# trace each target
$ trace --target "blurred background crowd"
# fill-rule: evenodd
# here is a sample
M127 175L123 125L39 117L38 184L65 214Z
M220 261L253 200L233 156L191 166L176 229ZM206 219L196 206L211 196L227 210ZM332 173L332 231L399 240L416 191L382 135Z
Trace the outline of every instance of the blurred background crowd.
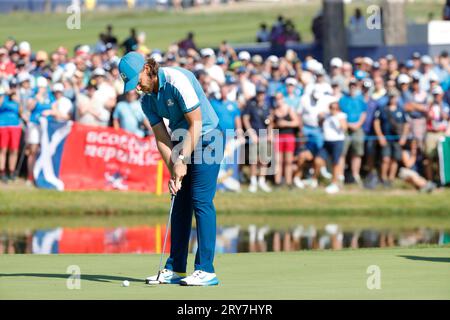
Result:
M421 191L428 192L439 186L439 165L437 148L441 137L450 134L450 58L445 50L435 57L414 52L407 61L399 61L393 54L374 59L360 56L351 61L344 61L336 57L324 65L312 56L299 57L293 50L287 50L285 55L264 57L244 51L237 52L225 41L219 44L218 49L196 47L194 34L190 31L185 38L173 43L166 51L152 50L147 46L145 33L132 29L128 38L118 41L110 24L94 45L79 45L74 48L60 47L51 52L37 50L25 39L7 38L0 47L0 173L2 182L7 183L23 173L27 178L27 184L33 185L32 171L40 145L40 117L47 117L57 121L74 121L87 125L120 128L142 137L152 135L151 127L142 112L138 94L134 91L124 94L122 81L117 69L121 55L133 50L155 60L162 66L178 66L191 70L202 85L220 119L222 128L236 130L237 138L245 142L242 152L248 150L248 145L255 144L272 149L277 170L274 175L267 175L267 166L257 159L249 165L240 165L240 182L247 183L249 192L267 192L284 185L291 189L318 188L322 183L327 193L338 193L347 183L369 188L392 188L395 181L402 180ZM301 40L292 24L280 17L269 33L263 25L257 37L263 41L285 41L287 36ZM270 135L271 129L277 129L277 136ZM269 134L262 134L260 130L268 130Z

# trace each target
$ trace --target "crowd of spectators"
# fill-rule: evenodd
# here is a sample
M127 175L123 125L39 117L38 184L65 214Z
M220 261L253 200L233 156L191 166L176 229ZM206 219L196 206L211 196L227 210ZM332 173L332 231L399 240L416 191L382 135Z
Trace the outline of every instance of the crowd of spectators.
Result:
M149 49L145 44L145 34L131 30L130 37L120 44L109 27L94 46L78 45L72 52L61 46L49 54L44 51L33 51L30 43L8 38L0 48L0 172L3 183L15 179L20 147L24 144L29 184L33 182L32 172L40 141L40 116L60 121L74 120L86 125L121 128L142 137L152 135L151 128L140 107L139 97L135 91L123 95L123 83L118 71L118 63L123 53L134 50L154 59L162 66L180 66L194 72L220 118L222 129L235 129L239 138L249 144L272 149L277 170L267 178L267 165L255 158L250 166L240 166L243 180L249 181L249 192L269 192L275 187L286 185L291 189L316 188L324 182L328 193L338 193L347 182L370 188L380 185L390 189L397 176L421 191L432 191L439 181L437 151L439 139L450 132L449 119L450 87L450 65L447 51L433 58L416 52L406 61L399 61L392 55L381 57L375 61L368 57L359 57L349 62L336 57L324 65L311 56L301 57L289 49L283 57L252 55L246 51L237 52L224 41L216 51L210 48L197 49L192 33L163 52ZM273 128L279 131L275 138L270 133ZM262 135L260 129L267 129L270 134Z
M280 15L271 27L269 31L266 23L261 23L258 31L256 35L256 42L270 42L273 47L281 47L285 46L288 41L295 42L300 42L302 41L300 33L296 29L294 24L292 20L288 19L281 15Z

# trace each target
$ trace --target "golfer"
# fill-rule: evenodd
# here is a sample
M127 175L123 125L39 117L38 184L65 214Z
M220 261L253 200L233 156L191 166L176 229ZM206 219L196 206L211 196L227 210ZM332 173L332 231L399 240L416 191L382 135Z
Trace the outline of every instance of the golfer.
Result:
M223 154L223 134L218 125L218 118L195 76L188 70L177 67L161 67L151 58L146 61L140 53L130 52L123 57L119 64L119 71L125 83L125 92L136 89L142 93L141 106L152 127L157 143L157 147L171 174L169 185L170 193L176 194L171 221L171 244L170 255L159 277L160 283L196 286L207 286L219 284L214 270L213 263L216 239L216 214L213 202L221 158ZM192 221L192 211L195 212L197 231L198 248L195 259L195 270L190 276L186 276L186 269ZM172 138L168 132L162 118L168 119ZM156 279L157 275L146 278L150 281Z

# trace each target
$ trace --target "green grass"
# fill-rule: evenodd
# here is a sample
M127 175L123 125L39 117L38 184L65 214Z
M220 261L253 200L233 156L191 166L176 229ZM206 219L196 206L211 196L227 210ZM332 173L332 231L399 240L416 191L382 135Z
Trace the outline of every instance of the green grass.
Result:
M208 7L188 10L181 12L133 11L83 12L81 16L81 30L70 30L66 28L66 22L68 15L64 13L54 13L48 14L19 12L1 16L0 23L0 41L9 36L13 36L20 41L26 40L31 43L34 50L42 49L48 51L54 50L61 45L71 48L78 44L94 44L97 40L99 33L103 31L107 24L112 23L119 40L123 40L129 33L129 28L134 27L147 33L147 44L152 48L159 48L165 50L170 44L183 38L188 31L195 31L197 44L201 47L208 46L217 47L222 40L227 40L232 43L245 43L254 42L256 32L260 23L264 22L271 25L278 15L282 14L286 17L292 19L305 42L310 42L312 38L311 29L311 22L319 9L321 1L316 0L308 3L297 3L237 4L228 8L224 7L212 8ZM442 7L441 1L418 1L406 5L406 15L409 21L426 22L428 13L432 12L436 18L441 17ZM346 22L356 7L361 7L365 11L369 4L362 1L346 5Z
M218 287L200 288L165 285L149 287L142 282L145 277L155 272L159 262L159 255L4 255L0 257L0 299L450 299L450 255L449 248L430 247L409 249L370 249L331 251L308 251L284 253L230 254L218 255L215 260L216 271L221 282ZM69 265L78 265L81 271L81 290L67 290L66 282L69 276L66 272ZM368 290L366 284L368 276L367 268L372 265L377 265L381 272L381 290ZM121 287L122 280L129 280L131 284L127 287ZM191 268L193 256L187 265Z
M346 190L337 195L326 195L323 189L289 191L282 189L269 194L252 194L246 191L239 194L217 192L215 200L219 225L240 224L244 226L253 223L260 225L267 224L274 228L285 228L300 224L306 225L313 224L320 228L329 223L337 223L346 229L354 229L368 227L396 230L426 227L437 229L450 229L450 189L441 189L432 194L421 194L412 189L380 190L368 191L346 186ZM137 192L112 192L96 191L62 192L27 188L21 183L4 187L0 191L0 231L22 231L28 229L56 227L97 226L111 227L120 226L152 225L158 223L165 223L170 202L169 197Z

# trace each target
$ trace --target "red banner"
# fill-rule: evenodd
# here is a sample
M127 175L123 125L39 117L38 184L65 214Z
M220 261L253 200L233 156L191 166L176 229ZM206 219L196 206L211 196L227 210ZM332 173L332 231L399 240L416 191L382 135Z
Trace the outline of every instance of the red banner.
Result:
M112 128L94 127L74 123L63 147L60 171L60 179L64 182L65 190L86 190L90 189L117 190L128 190L152 192L159 193L168 191L167 183L170 177L169 173L156 147L156 141L154 137L141 138L122 130L116 130Z
M58 253L71 254L82 254L125 253L161 253L164 239L166 227L158 225L154 227L142 226L127 228L115 228L111 229L101 228L63 228L61 236L58 246ZM170 253L170 230L169 232L165 252Z

